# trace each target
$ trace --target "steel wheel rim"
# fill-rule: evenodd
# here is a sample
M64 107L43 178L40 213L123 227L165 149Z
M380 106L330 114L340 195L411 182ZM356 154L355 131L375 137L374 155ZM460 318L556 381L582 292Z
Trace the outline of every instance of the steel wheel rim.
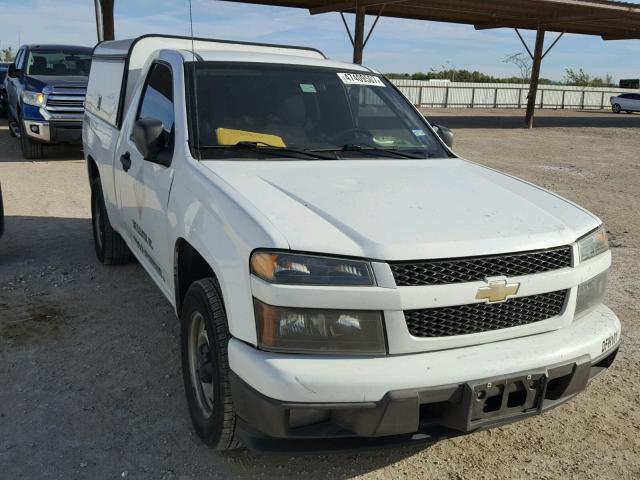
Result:
M198 406L204 416L208 417L212 415L214 402L213 367L210 356L210 345L204 319L200 312L194 312L191 317L188 342L188 348L189 366L191 381Z

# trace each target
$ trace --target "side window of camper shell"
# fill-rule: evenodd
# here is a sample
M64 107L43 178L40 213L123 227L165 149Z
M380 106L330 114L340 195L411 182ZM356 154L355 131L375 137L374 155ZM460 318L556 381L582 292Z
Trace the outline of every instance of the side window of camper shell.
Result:
M117 126L120 103L121 89L124 88L123 79L125 65L123 60L103 60L98 57L94 57L91 68L86 97L85 102L85 109L107 122L113 126Z

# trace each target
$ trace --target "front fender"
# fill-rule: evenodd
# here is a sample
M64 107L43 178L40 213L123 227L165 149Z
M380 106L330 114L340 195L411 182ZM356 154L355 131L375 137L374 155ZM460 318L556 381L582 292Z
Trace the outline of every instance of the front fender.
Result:
M40 112L40 107L25 104L20 100L20 106L23 120L46 121Z
M257 340L254 317L249 268L250 253L256 248L288 248L288 245L280 233L263 220L262 216L252 205L244 203L244 198L204 167L194 161L191 165L176 170L168 211L168 217L174 245L181 238L186 240L208 263L219 281L227 315L230 333L237 338L254 345Z

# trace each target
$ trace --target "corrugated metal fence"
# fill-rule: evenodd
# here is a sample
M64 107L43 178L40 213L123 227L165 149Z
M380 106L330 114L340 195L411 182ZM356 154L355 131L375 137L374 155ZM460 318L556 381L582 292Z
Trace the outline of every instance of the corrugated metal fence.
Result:
M395 79L391 81L417 106L422 107L508 108L521 108L526 107L529 84L479 83L449 82ZM538 108L566 109L610 109L610 97L627 92L638 93L639 90L606 88L551 85L540 85L537 93L536 104Z

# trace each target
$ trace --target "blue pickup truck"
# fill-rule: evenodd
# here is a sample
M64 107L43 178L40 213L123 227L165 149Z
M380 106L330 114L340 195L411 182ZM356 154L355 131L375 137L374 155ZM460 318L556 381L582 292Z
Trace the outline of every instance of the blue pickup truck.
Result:
M11 135L19 138L24 159L37 159L42 157L44 144L65 143L81 143L82 122L87 81L91 64L92 48L76 46L58 45L25 45L19 49L14 63L9 66L5 82L7 113Z
M5 88L4 83L8 69L10 63L4 62L0 62L0 115L5 115L7 106L6 101L6 92Z

